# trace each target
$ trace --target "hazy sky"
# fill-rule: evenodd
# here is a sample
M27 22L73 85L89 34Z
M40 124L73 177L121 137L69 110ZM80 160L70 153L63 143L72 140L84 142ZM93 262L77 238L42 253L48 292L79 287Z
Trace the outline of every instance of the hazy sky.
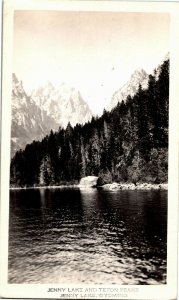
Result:
M127 81L134 70L142 67L148 72L155 68L169 51L169 14L153 13L83 12L28 11L16 11L14 17L14 60L13 72L15 72L18 78L22 80L24 87L28 92L49 80L56 85L64 82L80 90L82 96L88 103L94 113L101 113L105 105L108 104L113 93Z

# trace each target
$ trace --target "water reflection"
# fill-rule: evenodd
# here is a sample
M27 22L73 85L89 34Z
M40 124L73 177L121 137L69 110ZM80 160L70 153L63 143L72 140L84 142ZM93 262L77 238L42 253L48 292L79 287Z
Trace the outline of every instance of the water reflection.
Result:
M123 191L113 192L94 189L84 190L80 189L41 189L37 190L29 190L11 191L10 214L9 259L9 283L78 283L82 282L91 283L145 284L151 284L166 283L166 271L167 195L166 191Z

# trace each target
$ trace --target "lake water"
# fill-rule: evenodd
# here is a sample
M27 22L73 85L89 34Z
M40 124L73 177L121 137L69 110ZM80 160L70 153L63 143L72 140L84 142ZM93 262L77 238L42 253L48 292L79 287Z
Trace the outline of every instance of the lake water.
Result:
M167 232L167 191L107 191L96 189L85 190L65 188L66 189L44 189L10 190L9 261L9 283L65 283L142 284L166 284Z

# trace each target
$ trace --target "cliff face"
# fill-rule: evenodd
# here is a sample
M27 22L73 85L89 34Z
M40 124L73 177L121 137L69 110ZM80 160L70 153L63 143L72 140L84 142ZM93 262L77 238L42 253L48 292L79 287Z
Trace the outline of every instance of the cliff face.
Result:
M34 140L41 140L45 135L49 134L51 129L55 131L58 130L59 126L66 127L69 121L74 125L77 123L84 123L90 120L92 116L91 112L88 106L82 98L79 92L62 84L57 90L50 83L34 91L31 96L28 96L24 90L22 82L18 80L15 74L13 74L12 87L12 115L11 138L11 156L13 156L17 150L24 149L26 145L30 143Z
M73 127L76 123L83 124L91 120L92 114L89 107L82 97L79 91L71 87L64 83L55 88L49 81L45 86L33 91L31 96L35 103L45 111L47 115L52 117L61 127L66 127L69 121Z
M13 82L12 97L11 108L12 112L11 135L11 156L13 156L17 150L25 148L26 144L30 143L34 140L38 140L42 139L45 135L49 134L49 128L54 128L56 131L58 128L58 123L50 116L40 107L36 104L32 97L28 96L25 91L23 87L22 82L18 80L14 73L13 75Z

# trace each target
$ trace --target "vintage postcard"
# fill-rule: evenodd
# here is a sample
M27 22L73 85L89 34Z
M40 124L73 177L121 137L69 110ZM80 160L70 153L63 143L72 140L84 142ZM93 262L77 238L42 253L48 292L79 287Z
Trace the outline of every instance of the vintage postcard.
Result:
M106 299L177 299L177 235L178 213L178 161L179 35L179 4L165 1L157 2L97 1L75 1L45 0L13 1L5 0L3 4L1 149L1 175L0 296L7 298Z

